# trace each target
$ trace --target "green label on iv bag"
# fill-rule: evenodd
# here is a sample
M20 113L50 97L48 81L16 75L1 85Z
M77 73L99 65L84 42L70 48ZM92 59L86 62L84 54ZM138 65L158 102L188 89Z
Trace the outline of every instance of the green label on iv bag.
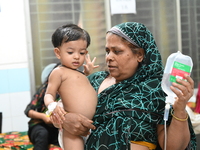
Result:
M181 70L185 72L186 72L190 73L191 69L191 66L186 65L179 62L175 61L173 67L174 68Z
M191 67L191 66L186 65L179 62L175 61L173 65L172 71L170 77L170 82L176 82L177 77L178 78L183 79L185 79L184 76L184 74L190 75Z

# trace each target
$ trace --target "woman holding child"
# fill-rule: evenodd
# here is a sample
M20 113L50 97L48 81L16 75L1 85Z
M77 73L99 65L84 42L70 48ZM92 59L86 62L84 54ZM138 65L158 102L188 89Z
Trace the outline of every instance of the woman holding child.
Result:
M107 32L105 49L106 53L106 60L108 71L103 71L92 74L87 78L98 94L98 102L92 125L90 120L80 114L70 112L63 116L64 111L60 109L55 110L54 112L63 119L63 128L72 134L85 136L89 134L89 129L93 129L90 134L85 145L85 150L148 150L164 148L165 139L163 118L165 103L165 99L166 95L161 88L161 82L163 74L163 67L161 57L152 34L143 24L134 22L126 22L113 27ZM177 79L178 84L173 82L171 89L177 96L173 109L172 116L171 113L167 125L167 145L166 149L171 150L196 149L196 145L195 136L187 113L185 110L186 104L193 94L194 84L192 79L188 76L186 76L187 81Z

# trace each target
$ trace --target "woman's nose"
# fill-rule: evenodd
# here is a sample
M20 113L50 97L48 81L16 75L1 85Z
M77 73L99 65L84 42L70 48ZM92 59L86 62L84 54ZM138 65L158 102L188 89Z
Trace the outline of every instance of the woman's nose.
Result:
M113 55L110 51L110 53L106 54L106 60L109 61L113 60Z

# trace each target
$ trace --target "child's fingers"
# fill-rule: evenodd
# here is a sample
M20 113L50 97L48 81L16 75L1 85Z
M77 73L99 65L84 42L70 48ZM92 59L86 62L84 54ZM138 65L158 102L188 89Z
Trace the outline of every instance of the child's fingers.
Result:
M99 67L99 65L95 65L94 68L94 69Z
M60 127L58 120L55 118L57 117L54 117L53 113L50 117L52 123L56 128L60 128Z
M86 64L88 62L91 62L90 55L89 54L85 55Z
M96 59L96 57L94 57L92 61L93 65L95 63Z
M57 117L59 121L60 119L62 123L65 118L64 116L65 116L67 112L61 107L59 107L59 109L56 114L58 114Z

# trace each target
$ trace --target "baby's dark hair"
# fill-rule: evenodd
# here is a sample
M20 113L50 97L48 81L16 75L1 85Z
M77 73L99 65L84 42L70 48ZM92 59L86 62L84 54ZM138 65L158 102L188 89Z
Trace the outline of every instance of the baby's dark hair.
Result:
M57 30L53 33L52 38L52 43L54 47L58 47L62 45L62 43L70 42L71 41L75 41L81 39L86 41L87 43L87 48L90 44L90 36L87 31L74 24L68 24L64 25L56 29Z

